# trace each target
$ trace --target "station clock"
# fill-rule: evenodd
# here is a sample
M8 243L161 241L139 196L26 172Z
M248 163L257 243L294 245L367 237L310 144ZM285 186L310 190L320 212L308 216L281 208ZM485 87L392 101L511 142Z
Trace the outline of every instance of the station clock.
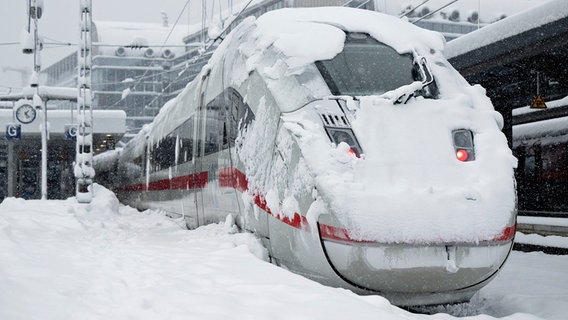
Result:
M34 121L36 117L36 111L34 107L32 105L28 104L23 104L16 109L16 119L23 124L28 124Z

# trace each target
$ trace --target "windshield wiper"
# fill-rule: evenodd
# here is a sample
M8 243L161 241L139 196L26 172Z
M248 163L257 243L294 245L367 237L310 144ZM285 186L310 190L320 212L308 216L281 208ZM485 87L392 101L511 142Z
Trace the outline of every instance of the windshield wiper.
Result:
M426 90L429 96L432 96L431 92L426 88L434 82L433 76L427 64L425 57L417 57L418 62L417 65L421 74L422 81L415 81L407 85L402 86L398 88L385 93L381 97L391 100L395 104L406 104L410 98L419 95Z

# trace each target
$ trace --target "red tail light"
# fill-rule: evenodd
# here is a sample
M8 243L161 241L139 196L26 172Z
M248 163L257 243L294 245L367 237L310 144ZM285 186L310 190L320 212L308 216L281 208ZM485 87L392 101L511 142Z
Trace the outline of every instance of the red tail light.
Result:
M464 162L468 160L469 156L467 150L459 149L456 152L456 156L458 160Z
M452 132L453 141L456 157L459 161L464 162L476 160L475 159L474 137L472 131L465 129L459 129Z

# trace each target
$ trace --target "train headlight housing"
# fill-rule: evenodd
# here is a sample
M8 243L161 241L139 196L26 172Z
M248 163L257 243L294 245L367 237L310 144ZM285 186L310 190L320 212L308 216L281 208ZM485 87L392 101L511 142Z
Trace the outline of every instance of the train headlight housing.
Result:
M344 128L325 127L327 133L331 141L337 145L339 145L342 141L349 145L350 149L347 153L353 154L357 157L360 157L362 151L353 132L351 128L344 127Z
M475 160L475 153L473 135L472 130L462 129L452 131L453 144L456 156L457 159L462 162L466 162Z
M359 158L362 154L362 150L352 129L350 123L345 114L337 112L330 112L328 113L321 113L319 114L327 134L329 138L336 146L343 142L349 146L348 154L352 154Z

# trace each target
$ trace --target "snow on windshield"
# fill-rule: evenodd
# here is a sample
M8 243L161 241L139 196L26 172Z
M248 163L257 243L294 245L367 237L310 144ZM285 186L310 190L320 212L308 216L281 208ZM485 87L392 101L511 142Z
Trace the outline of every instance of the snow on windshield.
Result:
M278 107L284 112L296 110L312 100L331 95L331 91L323 82L314 62L333 59L345 49L346 32L353 34L367 34L379 42L393 48L396 53L416 59L421 56L435 57L435 59L443 59L443 49L445 41L441 34L423 29L391 16L376 12L349 8L326 7L322 8L283 9L268 12L257 19L251 18L247 19L228 36L211 59L211 66L220 61L225 48L239 52L239 57L226 63L232 71L228 75L229 85L239 87L254 69L264 78L278 103ZM412 72L411 66L408 73Z
M414 64L414 58L409 54L400 55L392 48L376 41L365 34L357 33L348 33L343 51L336 55L333 59L317 61L316 65L324 78L329 88L334 95L349 95L353 96L370 95L378 95L411 83L419 79Z

